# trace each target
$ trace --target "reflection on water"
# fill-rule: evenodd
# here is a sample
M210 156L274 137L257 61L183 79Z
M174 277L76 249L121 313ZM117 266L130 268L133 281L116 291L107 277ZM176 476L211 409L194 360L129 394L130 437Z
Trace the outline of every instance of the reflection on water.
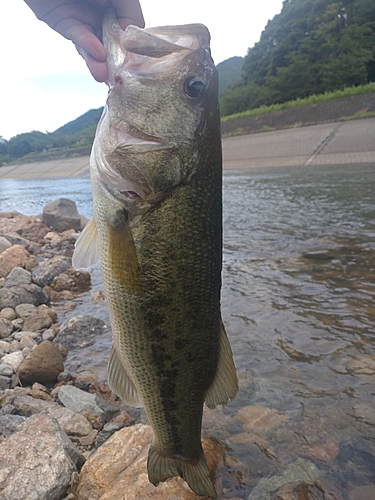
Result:
M292 464L302 458L315 464L320 474L320 486L337 498L349 499L375 498L375 301L375 171L369 166L347 167L282 168L230 173L224 179L224 217L223 316L232 346L240 381L240 394L227 408L205 412L204 432L226 441L235 460L233 482L224 485L223 498L270 498L256 495L255 487L262 478L281 475ZM110 339L101 339L100 345L70 354L73 361L85 365L91 360L100 376L105 377L105 359L110 347ZM91 292L75 301L76 309L68 314L90 313L109 321L105 303L92 303ZM101 289L99 269L93 272L94 289Z

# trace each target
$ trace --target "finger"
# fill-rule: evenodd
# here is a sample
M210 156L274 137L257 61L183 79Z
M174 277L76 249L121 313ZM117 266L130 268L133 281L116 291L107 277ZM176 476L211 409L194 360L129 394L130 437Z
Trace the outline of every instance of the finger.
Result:
M95 34L93 33L91 28L72 18L67 18L62 20L56 25L55 30L62 34L65 37L74 42L76 46L81 48L86 53L95 59L100 62L105 62L106 58L106 51L103 45Z
M82 47L76 46L78 53L83 57L90 72L94 79L99 82L104 82L108 81L109 76L107 66L105 61L99 61L86 52Z
M124 29L130 24L134 24L144 29L145 23L141 7L139 0L111 0L111 2L114 7L116 11L118 22L122 29Z

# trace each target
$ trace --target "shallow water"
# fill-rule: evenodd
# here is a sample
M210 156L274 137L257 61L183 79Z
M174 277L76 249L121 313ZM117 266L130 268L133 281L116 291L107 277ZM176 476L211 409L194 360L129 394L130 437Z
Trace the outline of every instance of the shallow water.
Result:
M260 479L280 474L300 457L315 463L322 477L321 482L326 490L349 500L365 498L363 492L375 496L375 239L375 169L369 166L311 167L267 169L227 173L224 178L224 255L222 301L223 317L232 346L240 381L240 395L226 408L205 412L204 432L226 442L234 459L231 464L232 480L225 480L223 498L247 498ZM61 196L76 200L80 212L88 217L91 213L91 197L88 178L59 181L1 181L0 211L17 208L22 213L34 214L40 212L45 203ZM105 378L110 336L99 339L95 345L70 353L70 363L78 369L93 369L100 378ZM105 302L93 303L90 291L74 301L72 310L67 312L57 304L61 311L60 320L78 314L92 314L109 321ZM102 290L99 268L92 273L93 290Z

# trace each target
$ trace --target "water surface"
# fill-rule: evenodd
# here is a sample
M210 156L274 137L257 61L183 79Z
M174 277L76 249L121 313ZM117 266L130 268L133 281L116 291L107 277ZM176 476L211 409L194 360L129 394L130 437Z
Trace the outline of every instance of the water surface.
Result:
M362 492L375 492L375 225L375 171L372 166L308 167L267 169L225 173L224 181L224 256L222 301L223 317L232 346L240 381L240 395L226 408L205 412L204 432L223 440L231 449L238 472L224 487L223 498L247 498L260 479L279 474L301 457L314 463L321 473L323 487L347 500L361 499ZM0 210L16 209L28 214L40 213L44 204L62 195L75 200L82 215L91 216L91 197L88 179L21 181L2 180ZM94 346L70 354L70 361L76 366L91 367L104 379L111 338L102 337ZM106 303L92 303L90 291L73 302L74 310L61 312L67 317L77 314L93 314L109 321ZM93 290L101 290L100 269L94 269Z

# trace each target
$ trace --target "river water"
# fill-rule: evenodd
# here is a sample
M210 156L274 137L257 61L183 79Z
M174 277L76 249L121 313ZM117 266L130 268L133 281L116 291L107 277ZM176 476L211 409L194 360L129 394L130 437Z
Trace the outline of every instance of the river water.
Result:
M240 391L236 399L225 408L205 412L203 432L222 440L230 447L232 479L223 484L223 498L247 499L261 479L280 475L299 458L313 462L321 475L319 486L334 495L326 498L357 500L375 498L375 185L374 166L357 165L342 167L299 167L227 172L224 177L224 255L222 301L223 317L233 350L240 381ZM1 180L0 211L16 209L25 214L38 214L47 202L62 196L76 200L80 213L89 217L91 213L91 193L88 178L50 180ZM94 345L70 354L70 363L95 371L99 378L104 378L111 339L107 336L98 340ZM109 322L106 302L92 302L91 291L73 301L71 311L62 311L59 320L78 314L93 314ZM102 290L99 268L92 273L93 290ZM267 495L253 498L269 499Z

